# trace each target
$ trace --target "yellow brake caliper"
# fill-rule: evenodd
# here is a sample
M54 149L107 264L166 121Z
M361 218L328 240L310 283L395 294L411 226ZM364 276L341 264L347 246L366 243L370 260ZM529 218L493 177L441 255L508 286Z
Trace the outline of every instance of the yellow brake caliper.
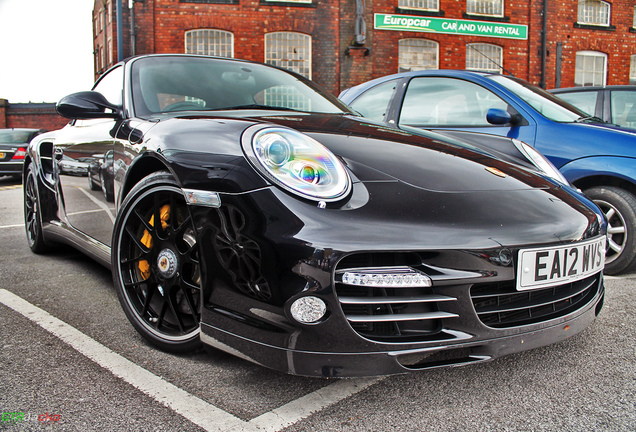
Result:
M165 229L168 227L168 222L170 215L170 205L166 204L160 208L160 219L162 228ZM141 260L138 264L142 279L147 279L150 275L150 266L147 260ZM152 249L153 245L153 240L151 234L146 230L145 230L140 242L149 249ZM149 221L149 225L154 227L154 215L152 215Z

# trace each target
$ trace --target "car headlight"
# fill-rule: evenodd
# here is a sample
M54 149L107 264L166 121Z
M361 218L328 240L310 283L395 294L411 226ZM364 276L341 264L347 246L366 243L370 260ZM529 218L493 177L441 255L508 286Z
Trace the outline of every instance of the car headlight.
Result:
M534 148L526 143L516 139L511 139L520 152L541 171L551 178L565 185L570 185L570 184L556 167L543 155Z
M312 200L330 202L341 199L349 193L351 186L349 175L340 160L330 151L316 140L304 134L294 130L280 127L265 127L251 133L245 133L243 140L243 148L248 158L261 173L275 184L293 193Z

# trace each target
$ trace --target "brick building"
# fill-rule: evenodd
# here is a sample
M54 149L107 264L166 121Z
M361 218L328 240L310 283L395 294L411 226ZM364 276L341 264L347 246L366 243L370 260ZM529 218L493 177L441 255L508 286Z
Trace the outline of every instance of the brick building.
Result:
M337 0L122 0L122 58L135 54L156 53L193 53L241 58L274 64L294 70L310 78L337 95L342 89L379 76L410 69L467 69L505 71L547 88L597 84L621 84L636 83L636 57L635 0ZM95 0L94 12L95 68L97 76L117 61L116 0Z

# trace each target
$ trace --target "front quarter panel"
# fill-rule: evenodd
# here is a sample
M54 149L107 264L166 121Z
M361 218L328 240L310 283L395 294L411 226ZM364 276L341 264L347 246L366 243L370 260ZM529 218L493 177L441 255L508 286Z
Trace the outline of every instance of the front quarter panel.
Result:
M120 190L120 202L135 183L151 172L161 169L169 169L182 187L233 193L260 188L268 185L249 165L242 152L240 142L242 131L254 122L234 119L222 119L193 117L168 119L152 122L140 122L129 126L135 130L128 133L131 138L116 145L115 170L116 189Z

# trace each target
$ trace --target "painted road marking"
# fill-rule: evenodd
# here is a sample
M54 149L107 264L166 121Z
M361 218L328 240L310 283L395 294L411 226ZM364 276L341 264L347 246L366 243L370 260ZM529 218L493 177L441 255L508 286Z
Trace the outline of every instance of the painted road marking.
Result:
M0 303L14 310L57 337L94 362L163 405L171 409L207 431L214 432L263 431L276 432L301 420L382 380L382 378L365 378L340 380L249 421L245 421L181 389L121 356L78 330L18 296L4 289L0 289Z

